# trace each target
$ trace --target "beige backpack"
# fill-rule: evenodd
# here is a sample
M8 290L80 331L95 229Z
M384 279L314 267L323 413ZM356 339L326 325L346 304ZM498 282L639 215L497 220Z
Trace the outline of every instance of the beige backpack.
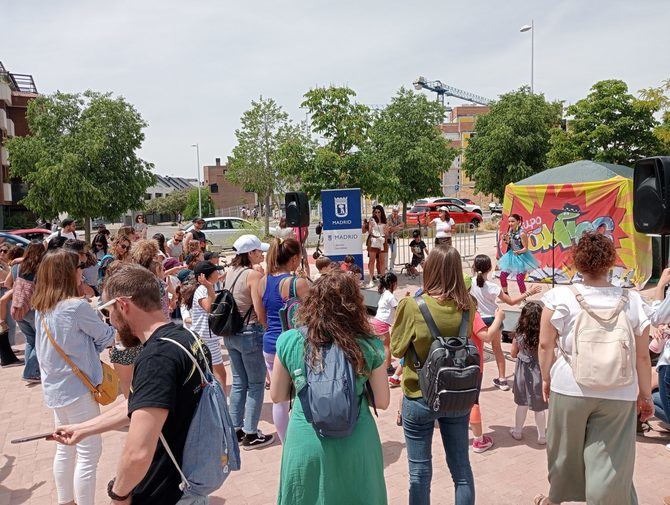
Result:
M575 380L580 386L592 389L603 390L618 388L632 384L634 380L633 357L635 350L635 344L633 328L624 310L629 297L625 289L615 309L595 309L588 305L581 294L574 287L570 287L583 310L577 316L574 325L574 336L571 357L558 344L559 350L572 369Z

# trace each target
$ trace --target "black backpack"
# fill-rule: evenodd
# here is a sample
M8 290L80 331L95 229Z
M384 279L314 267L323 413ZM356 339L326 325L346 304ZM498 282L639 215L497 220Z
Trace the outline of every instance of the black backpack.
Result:
M236 283L244 271L251 269L247 268L242 270L237 276L229 289L224 289L218 293L212 305L208 319L209 329L213 334L221 336L232 336L240 332L250 318L253 309L253 305L249 307L247 312L243 317L241 314L234 299L233 292Z
M444 414L470 410L477 401L481 385L481 372L479 351L473 341L468 338L469 322L469 310L463 312L458 336L442 336L424 300L420 296L415 299L434 340L431 345L426 361L421 364L413 344L410 345L415 357L414 365L419 377L419 385L424 399L429 408L438 413Z

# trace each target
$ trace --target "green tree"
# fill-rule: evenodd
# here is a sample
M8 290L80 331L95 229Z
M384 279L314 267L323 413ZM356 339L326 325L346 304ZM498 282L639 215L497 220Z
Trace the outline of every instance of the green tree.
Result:
M145 211L149 213L168 214L174 217L180 213L184 213L188 202L189 190L172 191L164 196L159 198L155 198L148 201L145 206ZM195 208L197 212L197 191L196 194L196 206Z
M272 195L286 190L286 182L280 169L283 153L282 146L289 141L298 144L299 128L291 122L287 114L274 100L261 98L257 101L252 101L251 106L241 117L241 128L236 130L237 143L229 160L226 178L248 191L257 193L265 208L265 234L269 235L270 202Z
M650 103L650 106L660 112L660 123L654 129L654 134L662 145L662 154L667 155L670 151L670 79L666 79L660 86L644 89L640 91L640 95L641 99Z
M467 176L475 182L475 191L492 195L502 200L506 185L524 178L547 168L547 156L551 128L559 125L561 117L561 104L557 102L551 103L547 102L543 94L532 94L527 86L521 89L501 95L498 101L493 103L489 114L479 116L475 124L474 133L464 153L464 162L462 167Z
M568 116L567 132L553 134L549 159L552 165L584 159L631 166L639 158L659 153L663 146L653 131L659 124L654 115L658 110L659 105L657 101L639 99L629 93L627 84L620 80L605 80L595 83L587 97L568 107L566 112Z
M198 188L193 188L187 191L187 199L183 214L184 219L189 220L193 219L196 217L205 217L214 215L214 206L209 188L203 187L201 190L202 216L199 215L199 205Z
M319 142L312 140L303 132L284 148L282 159L282 171L299 182L301 189L314 199L320 199L320 190L328 188L360 187L364 193L371 193L377 179L376 175L366 168L362 150L368 140L368 133L373 115L367 106L354 102L355 92L349 88L332 86L327 88L316 88L306 92L301 106L307 109L310 115L311 131L319 138Z
M112 97L111 93L99 93L88 90L82 94L56 93L50 96L39 96L28 104L27 119L31 136L10 138L7 145L10 155L12 177L19 177L28 184L28 193L21 203L41 217L49 219L63 212L84 218L86 222L86 239L90 240L90 217L116 217L130 209L141 208L146 189L154 183L155 178L151 172L152 165L139 158L136 153L145 139L142 130L147 124L133 106L121 97Z
M406 211L407 203L428 195L441 195L441 177L443 172L449 168L458 151L452 148L436 126L443 121L445 110L444 106L435 101L430 101L423 95L401 88L392 99L389 105L382 110L369 130L370 141L365 150L365 156L370 172L378 176L373 193L381 202L403 202L403 216Z

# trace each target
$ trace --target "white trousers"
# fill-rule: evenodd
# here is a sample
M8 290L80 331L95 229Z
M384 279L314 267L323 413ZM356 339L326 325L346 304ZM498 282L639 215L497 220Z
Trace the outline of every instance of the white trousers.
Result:
M96 474L97 466L102 450L102 440L101 435L94 435L86 438L74 446L69 446L58 444L53 465L53 470L58 496L58 503L62 504L74 501L79 505L94 505L95 499ZM86 394L71 404L64 407L53 409L56 426L78 423L92 419L100 414L99 404L94 400L91 394Z

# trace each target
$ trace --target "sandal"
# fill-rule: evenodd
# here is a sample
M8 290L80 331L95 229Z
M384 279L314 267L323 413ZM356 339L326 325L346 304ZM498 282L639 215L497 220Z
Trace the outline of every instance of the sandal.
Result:
M533 504L536 505L547 505L550 503L548 497L542 494L537 494L533 499Z

